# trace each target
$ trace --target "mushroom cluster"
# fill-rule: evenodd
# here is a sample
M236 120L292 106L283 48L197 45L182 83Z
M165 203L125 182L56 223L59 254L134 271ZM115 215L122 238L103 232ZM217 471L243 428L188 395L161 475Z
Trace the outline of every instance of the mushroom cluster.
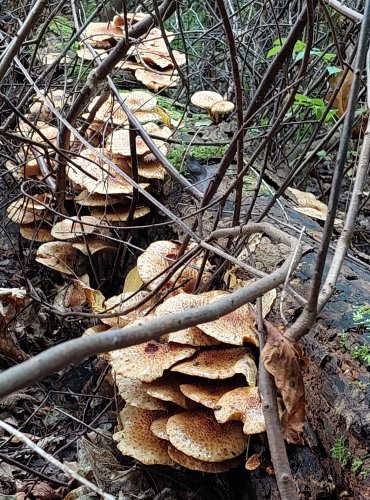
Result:
M103 355L109 363L120 394L126 405L119 415L117 432L113 436L121 453L145 464L158 464L186 467L193 470L214 473L224 472L238 466L243 460L243 455L247 448L250 435L265 432L265 425L261 402L256 384L257 370L253 354L253 346L258 346L258 337L255 325L253 306L248 304L216 320L190 328L164 335L159 339L111 352ZM215 291L196 294L188 293L194 286L202 259L195 257L171 273L171 266L179 253L180 245L169 241L159 241L152 243L138 259L137 269L142 285L139 292L122 294L104 301L104 310L114 314L109 318L102 318L103 325L88 329L84 334L96 334L111 327L134 325L139 325L149 320L214 302L229 293L224 291ZM148 294L158 286L160 280L165 281L169 291L176 289L167 295L160 305ZM207 263L205 270L206 275L211 271ZM138 308L126 314L136 303Z
M177 87L179 80L176 68L186 64L186 55L176 50L169 51L160 29L154 27L143 37L139 43L131 48L125 60L118 63L116 67L118 70L131 71L135 74L135 78L149 89L157 92L166 88ZM95 22L88 25L83 35L83 41L92 46L101 58L106 58L110 51L125 34L125 19L123 14L114 17L112 22ZM146 14L138 12L139 13L127 13L127 21L129 27L143 19ZM81 47L77 52L77 56L85 60L93 60L94 56L83 43ZM171 32L165 31L166 37L168 42L172 41L175 35Z
M235 105L230 101L224 100L222 96L216 92L210 91L197 91L191 98L191 103L196 106L207 111L214 124L217 124L224 119L233 112Z

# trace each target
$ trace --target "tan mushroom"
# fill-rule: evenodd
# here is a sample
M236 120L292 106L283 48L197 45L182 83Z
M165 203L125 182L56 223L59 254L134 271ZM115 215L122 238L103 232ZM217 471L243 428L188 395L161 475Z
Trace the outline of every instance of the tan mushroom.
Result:
M132 92L121 95L126 105L131 111L136 112L152 111L156 107L157 103L157 97L147 92L141 91L132 91Z
M245 469L250 471L258 469L261 466L262 462L262 461L259 455L257 454L253 454L247 459L245 465Z
M112 131L108 137L106 145L106 150L108 154L119 155L125 157L131 157L130 135L129 130L123 129ZM136 138L136 151L137 155L142 156L151 153L150 149L141 137L137 135ZM162 152L164 154L166 154L167 150L165 145L164 145L163 141L156 139L152 140Z
M162 335L161 339L167 342L172 342L189 345L196 347L201 346L206 346L219 345L220 342L208 336L202 332L203 331L196 327L191 327L186 329L174 332L168 334Z
M256 383L257 369L253 357L247 348L243 347L238 348L218 349L204 349L200 351L190 360L182 362L171 368L171 371L204 378L215 379L225 379L230 378L237 374L244 374L249 385L254 386Z
M168 420L166 428L169 439L172 445L177 449L194 458L208 462L220 462L234 458L240 455L246 449L248 441L248 437L244 434L241 425L237 422L229 422L222 425L217 422L212 411L205 409L199 409L181 413L171 416Z
M91 51L86 47L82 47L84 48L81 48L76 51L76 55L80 58L86 61L92 61L99 57L104 60L107 56L108 58L108 53L106 50L102 49L95 48L94 51L96 52L97 56Z
M181 384L180 387L181 392L188 398L211 409L217 408L219 404L219 399L225 394L240 386L240 383L227 381L223 382L217 381L218 382L204 380L204 381L196 383Z
M62 240L71 240L80 237L80 236L92 234L96 229L96 225L99 225L99 220L94 217L90 216L81 216L80 218L74 217L69 218L71 219L64 219L54 225L51 231L52 236L57 239Z
M157 437L149 430L153 422L164 415L164 412L147 410L127 405L120 413L119 418L122 427L122 431L115 433L113 438L122 454L128 456L132 457L144 464L149 465L159 464L166 465L174 465L173 461L169 456L167 450L167 442Z
M97 48L105 49L109 48L115 44L116 40L123 37L123 33L122 29L116 26L112 23L102 22L93 22L88 25L83 33L84 41L90 44L92 47Z
M117 252L117 246L112 242L102 240L100 237L93 235L84 238L83 241L74 241L72 244L73 247L78 250L86 256L93 255L97 253L102 251L107 252Z
M246 434L255 434L263 432L266 430L262 407L262 404L257 387L239 387L223 395L218 402L220 408L215 410L215 417L219 423L224 423L233 420L240 420L244 423L243 432Z
M56 295L53 302L54 307L63 311L67 308L69 308L81 306L86 303L86 297L84 292L82 288L78 286L78 283L72 283L68 285L63 287L62 287Z
M37 225L31 224L26 225L20 225L19 229L22 237L28 240L33 241L39 242L43 243L51 241L55 238L51 235L51 231L50 227L46 226Z
M138 272L143 282L146 283L148 288L152 290L158 286L160 282L164 279L165 275L163 273L158 279L156 276L170 267L176 259L180 248L179 244L168 241L156 241L147 248L144 253L139 256L137 260ZM173 276L168 281L168 287L175 283L177 286L182 285L185 291L192 290L197 278L198 272L203 258L194 258L189 263L177 270ZM209 277L209 273L206 271L203 276L204 281Z
M109 327L103 324L98 324L100 325L93 326L89 328L88 328L83 332L83 336L99 334L100 333L109 330Z
M145 18L148 14L141 12L131 13L127 12L126 14L126 18L129 25L133 25ZM115 15L113 19L113 24L116 26L124 26L125 22L125 14L118 14L120 15Z
M28 224L33 222L44 218L44 213L47 208L50 198L48 195L36 195L32 197L36 200L23 196L21 197L11 203L10 204L7 209L7 215L9 219L18 224Z
M165 416L158 419L154 421L153 422L150 427L151 432L157 437L161 439L166 440L168 441L168 437L166 427L168 420L169 416Z
M163 376L164 371L168 369L177 362L189 357L193 355L196 351L194 348L159 342L152 340L145 343L113 351L109 353L110 363L115 373L127 377L145 382L151 382Z
M53 241L42 244L37 250L36 261L56 271L69 275L74 275L75 250L69 242Z
M82 206L95 207L104 207L122 202L122 197L117 195L115 196L110 196L105 194L91 193L85 190L74 197L74 201L78 204Z
M147 310L151 308L155 303L155 299L147 300L143 305L139 306L138 303L146 298L149 292L142 291L135 293L126 293L124 292L117 296L114 296L106 300L105 304L106 312L109 313L116 314L122 312L122 315L109 318L102 318L102 322L113 327L122 327L135 320L140 317L140 321L143 322L148 321L148 317L143 317ZM124 311L135 306L135 309L131 312L125 315Z
M210 110L210 115L214 124L218 124L221 121L227 116L233 112L235 107L233 103L229 101L220 101L216 103L215 103Z
M151 157L153 155L149 154L139 159L138 166L138 175L146 179L157 179L162 180L164 179L166 170L159 161L154 158L154 161ZM131 164L131 158L126 158L127 162L130 167Z
M147 386L149 385L138 380L133 380L116 374L116 382L119 394L127 404L143 409L150 410L159 410L166 411L166 405L158 399L149 395L146 391Z
M117 207L119 206L109 209L98 208L96 209L91 209L91 213L100 223L103 222L111 223L120 222L127 222L130 210L130 209L126 207ZM135 210L133 216L133 220L143 217L149 213L151 208L143 206L138 206Z
M168 453L171 458L178 464L188 469L198 471L209 473L213 473L217 474L226 472L232 469L237 467L241 462L241 457L231 458L231 459L218 462L208 462L194 458L184 453L177 449L172 445L168 445Z
M147 385L146 390L147 394L153 397L164 401L173 403L186 409L189 405L184 395L181 391L179 386L179 382L170 378L166 378L159 379Z
M223 99L221 95L215 92L211 91L197 91L191 98L191 103L199 108L204 109L210 112L211 108L218 102L223 101Z
M174 74L168 74L160 73L140 68L135 71L135 75L136 79L145 85L149 89L158 92L164 89L177 87L179 82L179 77Z

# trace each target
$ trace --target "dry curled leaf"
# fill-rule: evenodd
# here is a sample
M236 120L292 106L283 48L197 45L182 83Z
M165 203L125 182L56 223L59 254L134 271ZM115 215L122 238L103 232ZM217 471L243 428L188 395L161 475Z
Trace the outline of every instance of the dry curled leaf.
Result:
M301 347L297 344L290 341L282 335L276 327L265 320L265 325L267 336L266 344L262 352L262 359L266 369L274 377L276 386L281 393L285 406L285 410L282 416L282 424L284 436L287 442L297 444L304 444L301 435L306 418L306 406L304 385L303 381L302 370L305 365L305 360Z

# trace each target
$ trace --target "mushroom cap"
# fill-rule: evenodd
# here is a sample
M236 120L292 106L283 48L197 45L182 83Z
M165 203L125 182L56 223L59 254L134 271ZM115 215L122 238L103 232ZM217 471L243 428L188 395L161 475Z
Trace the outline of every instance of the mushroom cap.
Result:
M146 286L151 290L155 289L164 278L166 274L162 274L160 277L156 278L157 275L169 268L176 258L180 248L179 244L163 240L165 241L157 241L149 245L145 252L138 256L137 263L138 270L141 280L148 285ZM192 289L196 281L202 258L193 258L190 262L178 269L168 281L169 286L175 283L184 286L184 290ZM206 279L210 273L205 272L202 279ZM169 312L175 312L173 310Z
M161 439L166 440L168 441L168 437L166 427L168 420L169 416L165 416L153 421L150 428L151 432L157 437Z
M143 91L133 91L129 93L121 94L121 95L126 105L131 111L135 112L152 111L156 107L157 103L157 97L147 92Z
M173 342L181 344L185 344L197 347L200 346L206 346L219 345L220 342L208 336L202 332L203 331L196 327L191 327L186 329L175 332L173 332L161 336L161 339L167 342Z
M100 48L110 48L115 42L115 38L123 38L123 33L122 29L109 22L93 22L88 25L83 33L84 41L88 43L93 47Z
M96 57L88 48L84 46L76 51L76 55L81 59L88 61L94 61ZM108 55L107 51L103 49L94 48L95 51L101 59L105 59Z
M178 86L179 80L179 76L172 74L160 74L156 72L145 69L140 68L135 70L135 78L142 83L148 88L154 91L154 92L158 92L166 88L173 88Z
M210 473L221 473L226 472L232 469L237 467L241 462L240 457L233 458L219 462L206 462L192 457L176 449L173 445L168 445L168 453L171 458L178 464L188 469L198 471Z
M139 159L138 166L138 176L148 179L157 179L162 180L164 179L166 170L162 165L157 159L151 159L151 155L147 155ZM126 158L128 165L132 166L131 165L131 158Z
M116 222L126 222L129 215L130 209L126 207L120 207L116 206L116 207L104 209L103 208L91 209L91 214L100 222L104 221L109 223ZM138 206L135 210L133 216L133 220L135 220L146 215L150 212L150 208L143 206Z
M257 454L253 454L246 460L245 467L246 470L254 470L260 467L262 461L259 455Z
M217 422L212 411L205 409L199 409L181 413L171 416L168 420L166 428L169 439L173 446L184 453L194 458L208 462L220 462L234 458L240 455L246 449L248 442L248 438L243 432L241 425L237 422L229 422L222 425Z
M37 200L40 200L41 204L30 198L23 196L12 202L11 202L7 208L7 215L9 219L18 224L28 224L34 222L34 221L43 219L43 212L48 208L44 204L48 205L49 199L49 195L36 195L33 197Z
M242 306L234 311L223 316L219 319L203 324L197 325L204 333L220 342L229 344L242 346L246 341L258 346L258 334L255 326L254 313L252 307L248 304ZM156 310L156 315L159 316L170 314L173 312L182 312L191 308L198 307L217 301L219 298L227 296L229 292L217 291L214 293L207 292L202 294L180 294L170 297L161 304Z
M84 336L93 335L109 330L109 327L103 324L99 324L88 328L84 331L82 335Z
M221 95L215 92L211 91L199 91L194 93L190 100L192 104L203 109L210 110L217 102L224 101Z
M103 303L104 305L105 298L102 293L98 290L92 288L87 284L80 280L79 285L84 291L87 301L91 308L94 313L98 314L104 311ZM107 325L99 325L103 327Z
M232 102L223 100L215 103L210 110L212 115L226 115L232 113L234 110L235 106Z
M76 253L74 247L68 242L56 241L52 241L43 244L38 248L35 260L40 263L56 271L69 275L74 275L74 265Z
M160 343L154 340L151 340L144 343L126 348L113 351L109 353L110 363L116 374L146 382L152 382L161 377L166 369L168 369L177 362L189 357L193 355L196 351L194 348L165 343Z
M130 136L129 130L123 129L113 131L108 137L105 150L106 150L107 154L118 155L125 157L131 157ZM136 151L137 155L142 156L150 153L150 149L140 136L136 135ZM153 141L162 152L166 155L166 148L162 140L154 139Z
M118 375L116 375L116 382L118 391L123 400L128 404L142 409L151 410L159 410L166 411L166 405L159 400L147 394L146 389L148 385L138 380L134 380Z
M259 394L258 387L239 387L223 395L218 402L220 408L215 410L215 417L219 423L224 423L233 420L241 420L244 424L243 432L246 434L255 434L263 432L266 430L262 407L262 403Z
M165 401L174 403L183 408L187 408L188 406L185 395L181 391L179 386L179 382L170 378L163 378L155 381L150 384L147 384L146 390L147 394L155 398Z
M223 395L239 386L238 382L217 382L216 384L211 381L206 380L201 382L189 384L181 384L180 387L181 392L188 398L211 409L216 409L219 405L219 400Z
M82 305L86 303L86 297L84 291L76 283L72 283L68 285L61 288L55 297L53 302L53 306L63 311L67 308L77 307Z
M136 305L148 295L148 292L142 291L135 293L126 293L124 292L117 296L113 296L105 301L105 309L107 313L115 314L128 309ZM155 303L155 299L153 297L140 306L136 306L136 309L127 314L123 313L122 315L109 318L101 318L101 321L106 324L113 327L122 327L127 325L141 316L140 322L148 321L149 317L143 317L147 310L151 308Z
M93 193L113 195L122 194L132 194L133 190L133 186L108 165L103 163L95 154L88 150L84 150L83 156L76 158L74 162L77 166L70 164L67 167L67 174L70 180L90 192ZM140 184L141 187L145 188L149 186L148 184Z
M62 240L69 240L74 239L81 236L86 235L92 234L96 229L96 225L99 225L99 220L94 217L90 216L82 216L78 219L77 217L73 217L69 219L64 219L54 225L51 231L52 236L57 239Z
M126 71L135 71L138 69L142 68L141 64L137 63L128 59L123 61L118 62L115 66L116 69Z
M254 386L256 382L257 370L253 357L247 348L243 347L235 348L203 349L197 353L191 360L184 361L171 368L172 371L205 378L214 379L225 379L230 378L239 373L245 376L249 385Z
M135 24L146 17L148 14L141 12L131 13L127 12L126 15L127 20L129 25L131 24L131 25ZM116 26L124 26L124 22L125 14L123 13L124 14L115 15L113 19L113 24Z
M19 229L22 237L28 240L39 242L43 243L52 241L55 238L51 235L51 231L50 227L45 227L38 225L30 224L25 225L20 225Z
M113 438L122 454L132 457L147 465L161 464L164 465L174 465L174 463L168 454L167 449L168 443L155 436L150 430L150 428L153 422L164 415L164 412L147 410L127 405L120 413L119 417L122 427L122 431L115 433Z
M82 206L95 207L104 207L122 202L122 197L117 195L110 196L106 194L91 193L85 190L75 196L74 201L78 204Z
M93 255L98 252L103 251L107 252L110 251L117 252L117 246L115 246L113 242L105 241L94 235L92 235L85 237L83 241L76 241L72 242L72 246L76 249L83 253L84 255L89 256L89 254Z

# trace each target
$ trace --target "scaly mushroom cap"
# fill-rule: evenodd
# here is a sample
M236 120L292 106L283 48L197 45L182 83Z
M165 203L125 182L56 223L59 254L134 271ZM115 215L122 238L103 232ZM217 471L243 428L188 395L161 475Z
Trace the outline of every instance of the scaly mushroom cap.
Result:
M147 386L149 385L138 380L134 380L118 375L117 374L116 381L118 391L123 400L128 404L142 409L151 410L159 410L166 411L166 405L162 402L154 397L150 396L146 391Z
M197 91L191 98L191 103L194 105L203 109L210 110L217 102L224 101L221 95L215 92L211 91Z
M162 180L164 179L166 170L159 161L155 159L151 159L152 154L149 154L139 159L138 166L138 175L146 179L157 179ZM132 166L131 165L131 158L126 158L128 165Z
M162 343L152 340L145 343L113 351L109 353L110 363L116 374L146 382L152 382L162 376L165 370L174 365L175 363L191 356L197 351L193 348L172 344Z
M152 111L156 107L157 103L157 97L147 92L139 91L132 91L132 92L121 95L126 105L131 111L136 112Z
M74 263L76 254L75 250L71 244L67 242L53 241L42 244L37 250L36 261L56 271L69 275L74 275Z
M216 418L219 423L224 423L233 420L241 420L244 424L243 432L246 434L255 434L263 432L266 430L262 407L262 404L257 387L239 387L223 395L218 402L220 409L216 409L214 413Z
M122 454L128 456L132 457L144 464L149 465L161 464L174 466L174 463L167 453L167 442L156 437L150 430L150 428L153 422L164 415L165 412L140 409L132 406L126 406L120 413L119 418L122 425L122 431L115 433L113 438Z
M216 349L204 349L200 351L190 360L182 362L171 368L171 371L182 373L189 375L212 379L225 379L230 378L239 373L245 376L249 385L254 386L256 382L257 370L254 360L248 349L244 347L238 348Z
M127 12L126 15L127 21L129 25L133 25L145 18L148 14L141 12L131 13ZM124 22L125 16L125 14L114 15L113 22L114 26L124 26L125 20Z
M204 409L189 411L171 416L168 420L166 428L169 439L173 446L184 453L194 458L208 462L220 462L234 458L240 455L246 449L248 442L248 438L243 432L241 425L237 422L229 422L222 425L217 422L212 411Z
M212 381L205 381L207 380L198 383L188 384L181 384L180 387L181 392L188 398L211 409L217 408L219 404L219 399L225 394L241 385L236 382L217 382L216 384Z
M51 233L51 229L48 227L43 227L38 225L30 224L25 225L20 225L19 229L22 237L28 240L39 242L43 243L52 241L54 239Z
M86 297L84 291L76 283L72 283L68 285L61 288L55 297L53 302L53 306L63 311L67 308L75 307L80 306L86 303Z
M136 293L126 293L124 292L117 296L114 296L106 300L105 304L106 312L109 313L116 314L129 308L136 306L136 309L127 314L122 314L122 315L109 318L101 318L102 322L113 327L122 327L127 325L141 316L140 322L144 322L148 320L148 317L143 317L147 310L151 308L155 303L155 298L150 299L141 306L136 305L145 298L149 293L144 291L140 291Z
M131 157L130 137L129 130L123 129L113 131L108 137L105 150L107 151L107 154L118 155L125 157ZM136 151L137 155L141 156L151 153L149 148L140 136L136 136ZM154 143L160 148L162 152L166 150L162 141L154 140Z
M70 219L64 219L54 225L51 231L52 236L57 239L62 240L69 240L77 238L81 236L86 235L92 234L95 230L97 225L99 224L99 220L94 217L90 216L82 216L78 219L77 217L73 217Z
M124 194L132 194L133 190L133 186L108 165L103 163L95 154L86 149L82 155L74 160L75 165L69 164L67 167L67 174L70 180L90 192L94 193L111 195ZM144 188L148 187L148 184L139 184Z
M85 190L75 196L74 201L78 204L82 206L95 207L105 207L119 203L122 201L122 197L117 195L115 196L109 196L105 194L91 193Z
M219 462L206 462L192 457L176 449L173 445L168 445L168 453L171 458L178 464L188 469L198 471L210 473L221 473L226 472L232 469L237 467L241 462L240 457L230 459Z
M185 344L197 347L198 346L207 346L218 345L221 343L214 339L213 339L202 332L199 328L195 327L191 327L189 328L167 334L161 336L161 339L167 342L173 342L181 344Z
M83 241L74 241L72 244L73 247L78 250L82 253L87 256L103 251L108 252L108 251L113 252L117 252L117 246L115 246L113 242L108 242L103 240L99 237L93 235L85 237Z
M88 48L84 47L79 49L76 52L77 57L86 61L91 61L95 60L96 57ZM101 59L106 59L104 58L108 57L108 53L106 50L102 49L94 48L95 51Z
M116 206L116 207L109 209L97 208L99 209L91 209L91 214L100 222L106 222L110 223L117 222L126 222L130 211L129 208ZM135 220L146 215L150 212L150 208L143 206L137 206L133 215L133 220Z
M225 101L221 100L223 101L216 102L212 107L210 111L211 116L213 117L217 117L217 121L219 121L219 117L222 117L227 115L233 112L235 107L233 103L229 101Z
M144 253L139 256L137 260L137 265L139 274L143 282L146 283L148 288L152 290L158 286L160 282L164 279L165 275L163 273L158 279L156 276L170 267L175 260L178 254L180 248L179 244L168 241L157 241L148 246ZM193 258L189 263L177 270L174 274L168 281L169 286L175 283L184 286L184 290L192 289L196 281L202 258ZM203 275L203 279L207 279L210 273L206 272Z
M82 36L84 37L84 41L88 43L93 47L100 48L110 48L115 42L115 38L123 38L123 32L121 28L114 26L114 24L105 22L95 22L89 24L86 28Z
M136 79L145 85L148 89L158 92L166 88L173 88L178 86L179 80L179 76L172 74L160 74L156 72L145 69L139 68L141 69L136 69L135 74Z
M187 408L188 404L184 395L181 391L179 386L179 382L170 378L162 378L164 379L159 379L152 383L147 385L146 390L147 394L155 398L165 401L174 403L183 408Z
M166 440L168 441L168 437L166 427L168 420L169 416L165 416L153 421L150 428L151 432L157 437L161 439Z
M253 454L246 460L245 467L246 470L255 470L261 466L262 461L258 454Z
M256 329L253 311L250 305L246 304L232 312L225 315L219 319L205 324L198 325L199 329L209 336L221 342L234 345L243 345L246 341L258 346L258 334ZM162 303L156 310L156 316L164 316L175 312L181 312L195 307L199 307L216 301L223 297L228 296L227 292L218 291L215 294L208 292L201 294L180 294L169 298Z
M30 198L23 196L14 201L8 206L7 211L7 215L9 219L18 224L28 224L33 222L44 218L43 212L48 208L43 204L48 205L49 199L50 199L48 195L36 195L33 197L41 202L39 203Z

